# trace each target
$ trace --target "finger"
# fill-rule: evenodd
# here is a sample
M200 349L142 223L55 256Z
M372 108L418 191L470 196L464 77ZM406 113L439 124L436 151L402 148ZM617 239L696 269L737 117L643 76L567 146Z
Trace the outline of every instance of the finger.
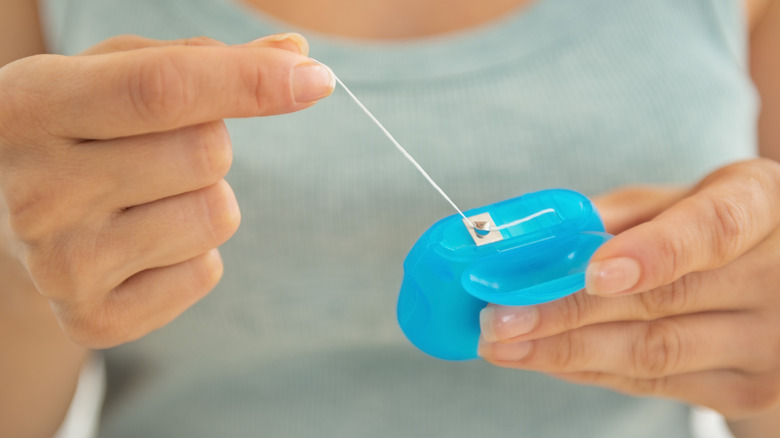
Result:
M127 51L87 57L39 56L25 62L13 64L14 68L4 71L7 79L16 83L13 99L25 97L34 104L25 107L29 114L21 114L37 122L36 126L44 126L48 135L85 139L107 139L168 130L230 117L246 117L279 114L303 109L331 93L335 84L334 76L327 67L301 55L283 50L261 47L168 46ZM30 72L38 73L31 79Z
M175 265L146 270L133 276L119 286L105 299L83 309L76 308L72 303L54 303L53 307L62 325L68 333L77 343L92 348L108 348L137 339L171 321L213 289L221 278L223 271L223 267L219 252L215 249Z
M231 142L224 121L215 121L176 130L104 141L86 142L70 148L71 153L67 160L73 170L68 172L78 175L90 175L89 181L83 181L85 187L80 190L81 196L90 198L83 203L102 211L113 211L147 203L210 186L218 182L228 173L232 160Z
M118 265L109 275L120 282L134 273L151 268L176 264L223 244L236 232L240 223L240 211L234 194L228 183L223 180L207 188L128 209L112 222L112 235L105 241L105 246L115 252L106 254L108 258L116 260ZM112 283L118 283L115 279Z
M552 373L554 377L573 383L600 386L631 395L660 397L676 399L695 405L708 407L717 411L729 419L738 419L767 410L777 405L780 395L777 377L771 374L754 376L731 370L714 370L703 372L684 374L652 379L637 379L613 374L596 372Z
M38 242L42 238L59 230L82 227L88 221L86 216L95 216L92 221L103 221L105 215L134 206L210 186L222 179L229 170L232 160L231 144L224 122L215 121L176 130L103 141L82 142L67 148L59 148L47 151L46 164L32 174L25 168L19 169L24 175L9 179L7 198L15 210L24 213L14 218L19 237L29 243Z
M551 336L590 325L610 322L631 321L650 321L671 316L716 311L744 310L756 308L766 304L760 289L753 293L733 293L745 288L743 277L735 275L735 270L742 270L742 266L706 272L689 274L670 284L639 294L632 294L609 299L588 294L582 291L555 301L533 306L503 306L489 304L480 313L480 324L483 337L487 342L528 340ZM752 257L743 264L750 265L753 260L756 266L766 266L766 261Z
M732 261L760 242L777 227L780 218L780 163L759 159L728 166L708 177L690 197L684 199L654 219L622 233L603 245L594 255L586 273L586 288L589 293L604 295L645 291L672 282L688 273L716 268Z
M620 189L592 199L601 216L607 231L612 234L618 234L630 228L652 219L660 213L670 207L681 199L688 190L674 187L645 187L640 186Z
M35 276L40 279L37 285L43 294L52 299L86 301L98 299L136 273L153 268L177 264L217 247L229 239L236 231L240 222L240 214L234 194L227 183L223 180L207 188L131 208L113 217L101 227L95 226L70 237L66 243L54 241L50 246L37 248L36 265L31 269L46 270L46 275Z
M772 338L763 333L755 315L747 312L716 313L712 312L646 322L627 322L593 325L546 338L513 343L481 343L480 355L492 364L505 367L556 373L563 372L594 371L622 375L635 378L653 378L685 373L727 368L750 372L763 372L774 368L779 360L770 345Z
M97 55L102 54L154 47L175 46L225 46L226 44L220 41L205 36L173 40L160 40L148 38L136 35L119 35L107 39L95 45L80 53L81 56Z

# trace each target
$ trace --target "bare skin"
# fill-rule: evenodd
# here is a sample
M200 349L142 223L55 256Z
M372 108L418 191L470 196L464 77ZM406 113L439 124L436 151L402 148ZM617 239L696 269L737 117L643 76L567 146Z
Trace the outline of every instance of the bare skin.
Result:
M4 352L0 364L0 436L25 437L51 436L63 417L73 392L79 369L90 348L101 348L135 339L169 321L211 289L221 276L222 266L215 248L235 231L240 216L231 191L222 178L229 165L229 144L220 121L222 117L263 115L296 110L309 106L268 91L250 90L249 95L267 96L272 104L265 106L245 102L236 107L225 106L207 90L189 90L208 111L193 119L172 118L158 106L175 111L179 97L145 93L140 108L152 109L144 115L133 104L112 115L123 121L105 120L105 107L115 107L116 97L134 93L115 84L103 83L103 94L85 104L84 124L68 123L67 114L57 114L57 106L21 99L0 109L0 155L36 165L15 167L12 160L0 162L1 213L13 227L0 227L0 343ZM96 47L83 59L35 58L0 71L0 90L18 90L21 83L30 92L58 93L59 103L78 99L78 84L68 83L52 72L90 72L90 68L115 68L117 73L133 74L126 68L172 55L184 65L195 49L200 62L187 73L202 75L223 74L213 68L229 61L242 65L241 72L261 70L277 74L307 60L305 42L294 39L262 41L241 53L210 40L162 42L132 38L113 39ZM361 2L304 0L243 0L295 26L344 37L368 39L405 39L425 37L483 24L527 5L533 0L500 0L495 2L379 0ZM195 170L186 187L163 183L163 192L127 193L124 198L109 199L93 189L74 199L79 208L71 211L39 192L24 189L46 183L61 191L62 185L25 170L62 168L65 160L89 160L92 168L110 168L112 161L92 154L84 139L116 149L120 162L132 162L139 158L121 154L165 142L167 156L143 162L167 163L182 160ZM752 72L764 102L760 133L762 156L780 158L780 123L780 86L773 78L780 77L777 42L780 29L780 7L775 0L747 0L751 28ZM95 258L82 251L104 240L144 242L132 230L146 228L145 221L178 223L182 218L170 212L183 207L192 209L189 217L197 235L210 235L206 241L178 234L170 246L176 248L123 272L115 267L129 264L120 255L95 269ZM0 0L0 65L45 51L39 31L34 0ZM767 378L764 397L739 400L723 408L733 419L732 428L739 438L760 438L780 429L777 382ZM651 190L641 195L631 194L632 209L625 209L626 202L607 204L621 193L604 199L606 211L614 207L615 229L628 231L685 197L687 192L670 193ZM155 302L152 307L118 311L116 292L120 291L173 296L172 300ZM758 161L719 173L707 183L717 186L721 180L760 173L770 181L776 176L772 163ZM628 392L640 392L624 380L595 382L569 372L569 380L601 384ZM142 174L123 169L127 181L164 177L169 170L164 165ZM182 141L202 143L205 156L177 155L175 145ZM81 169L78 177L91 187L105 187L108 175ZM701 391L681 394L656 394L701 403ZM63 227L40 219L53 216L86 226ZM138 212L124 229L116 220L118 212ZM652 280L627 293L640 293L654 285ZM670 276L684 275L688 266L676 266ZM74 251L87 256L77 261L63 255ZM146 286L155 283L166 289L149 292ZM202 159L222 164L203 169ZM202 63L203 56L213 56L221 62ZM40 132L41 122L50 128L48 137ZM766 238L749 238L767 248ZM622 215L626 211L642 211L644 215ZM751 247L731 258L759 250ZM258 63L246 68L247 56ZM612 247L614 254L621 252L619 244ZM231 83L252 84L239 78ZM106 126L105 130L93 130L90 126ZM74 154L50 153L66 149ZM620 241L631 243L632 233ZM328 93L309 90L317 97ZM554 366L540 371L555 373ZM155 89L153 82L141 88ZM772 227L763 221L761 230ZM170 208L170 198L179 202Z
M304 55L309 48L302 37L281 35L233 47L205 38L165 42L127 36L108 40L78 57L32 56L0 68L0 86L4 91L4 104L0 110L0 157L0 187L2 191L0 273L3 279L0 294L0 337L4 353L1 361L0 436L51 437L63 419L75 387L78 372L90 348L106 348L136 339L170 321L216 286L224 270L217 248L237 230L241 216L231 189L223 178L231 163L230 141L221 118L271 115L304 109L332 92L333 79L329 71ZM207 84L232 84L232 90Z

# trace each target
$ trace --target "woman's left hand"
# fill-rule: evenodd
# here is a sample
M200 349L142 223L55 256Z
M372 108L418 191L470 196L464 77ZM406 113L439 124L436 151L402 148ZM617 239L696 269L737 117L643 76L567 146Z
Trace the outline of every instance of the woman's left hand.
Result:
M596 251L586 272L586 290L556 301L529 307L488 306L481 314L482 336L480 355L495 366L540 371L573 382L604 386L625 393L673 398L715 409L731 420L746 418L765 412L780 403L780 164L770 160L758 159L729 165L708 176L692 190L631 189L613 193L597 201L609 231L619 234Z

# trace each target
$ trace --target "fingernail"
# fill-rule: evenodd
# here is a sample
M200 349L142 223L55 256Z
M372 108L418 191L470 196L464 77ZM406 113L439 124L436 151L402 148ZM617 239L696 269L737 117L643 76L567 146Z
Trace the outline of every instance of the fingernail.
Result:
M586 271L586 289L588 293L596 295L611 295L626 291L634 286L638 283L641 272L639 264L634 259L626 257L620 257L592 263L589 265Z
M483 338L489 342L494 342L513 338L531 332L537 325L539 316L538 309L533 306L514 307L489 305L480 312L480 323Z
M480 339L478 347L478 356L495 360L506 361L518 361L523 359L528 356L531 350L531 341L527 341L514 343L492 343L485 341L487 340Z
M299 65L294 69L292 79L292 86L295 99L297 103L309 103L320 99L326 97L331 94L335 86L335 77L329 68L319 63L308 63Z
M296 33L280 33L262 37L245 44L243 45L251 45L259 43L265 43L288 42L294 44L297 48L298 53L305 55L308 55L309 47L307 40L300 34Z

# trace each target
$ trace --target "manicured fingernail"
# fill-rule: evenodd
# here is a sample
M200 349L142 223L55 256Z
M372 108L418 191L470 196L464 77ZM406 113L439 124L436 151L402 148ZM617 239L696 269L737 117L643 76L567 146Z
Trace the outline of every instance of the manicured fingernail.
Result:
M592 263L588 267L586 271L586 289L588 293L596 295L611 295L626 291L634 286L638 283L641 274L640 265L635 260L627 257L620 257Z
M295 99L297 103L309 103L320 99L326 97L331 94L335 86L335 77L329 68L322 64L313 62L296 66L293 72L292 79L292 86Z
M307 55L309 51L309 46L307 40L301 35L297 33L280 33L262 37L245 44L243 45L252 45L260 43L277 43L288 42L295 45L299 54Z
M531 351L531 341L527 341L514 343L491 343L484 340L480 339L478 347L478 355L483 358L487 358L495 360L506 361L518 361L524 359Z
M494 342L513 338L530 332L536 327L539 317L538 309L533 306L516 307L488 305L480 313L480 323L483 338L489 342Z

